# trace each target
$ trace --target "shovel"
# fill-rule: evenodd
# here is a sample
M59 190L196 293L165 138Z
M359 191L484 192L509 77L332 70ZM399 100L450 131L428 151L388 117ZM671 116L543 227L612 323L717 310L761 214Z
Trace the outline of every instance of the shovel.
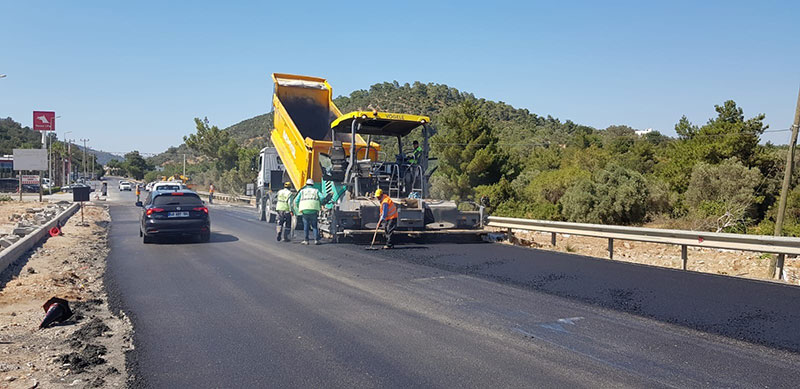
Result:
M380 226L380 222L378 223L377 223L375 231L373 235L372 241L370 245L366 250L378 250L378 248L373 247L375 242L378 230Z

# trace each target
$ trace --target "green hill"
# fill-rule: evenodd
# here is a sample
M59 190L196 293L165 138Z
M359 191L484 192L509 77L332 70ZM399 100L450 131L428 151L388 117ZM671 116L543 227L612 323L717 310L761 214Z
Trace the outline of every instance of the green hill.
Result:
M582 128L591 133L591 128L578 125L570 121L563 122L549 116L544 117L535 114L526 109L519 109L505 103L476 98L473 94L442 84L427 83L400 84L396 81L374 84L369 89L353 91L349 96L339 96L333 100L343 113L366 108L370 105L384 111L397 112L430 116L435 127L437 123L437 117L446 109L467 100L475 102L481 113L489 119L498 136L513 154L524 155L528 152L531 144L563 144L577 131ZM239 144L260 149L269 144L269 132L272 128L273 117L271 112L244 120L225 129ZM159 165L169 162L180 162L184 153L189 157L194 155L184 144L177 147L171 147L163 153L150 158L149 162ZM394 140L385 140L387 148L393 147Z

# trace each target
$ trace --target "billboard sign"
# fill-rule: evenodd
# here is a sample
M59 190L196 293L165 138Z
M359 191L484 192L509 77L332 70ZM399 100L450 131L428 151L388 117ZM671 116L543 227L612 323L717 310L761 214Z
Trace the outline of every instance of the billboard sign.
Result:
M33 111L33 130L40 131L55 131L55 112L51 111Z
M48 170L47 161L47 149L13 149L13 167L15 171L25 171Z
M39 180L39 176L37 175L21 175L22 185L39 185L40 181Z

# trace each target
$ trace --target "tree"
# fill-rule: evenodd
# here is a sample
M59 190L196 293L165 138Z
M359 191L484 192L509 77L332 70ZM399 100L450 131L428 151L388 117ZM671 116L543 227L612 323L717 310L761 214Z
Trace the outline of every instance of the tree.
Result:
M676 125L675 129L681 139L670 144L666 156L666 160L658 169L659 173L671 186L674 190L685 192L693 167L699 162L705 162L711 164L718 164L729 158L736 158L748 167L754 167L758 161L758 156L761 149L758 143L761 135L767 127L763 122L765 115L761 114L749 119L745 120L743 110L737 106L734 101L729 100L722 104L714 106L718 117L710 119L708 123L699 128L689 122L685 115Z
M755 168L748 168L735 158L730 158L717 165L701 162L694 167L686 194L686 200L688 207L700 223L700 228L721 231L738 224L744 224L746 216L751 213L757 203L763 199L756 195L756 189L762 180L759 170Z
M219 170L226 170L234 168L238 159L238 152L239 146L227 131L221 130L216 126L210 126L207 118L202 120L194 118L197 132L183 137L184 141L189 148L213 160Z
M614 224L630 224L643 222L646 215L646 207L648 199L648 190L646 181L642 175L634 171L613 164L593 175L592 179L583 179L568 189L558 202L562 205L562 213L569 221L595 223Z
M512 170L507 164L508 160L507 154L501 151L497 145L498 141L494 134L485 117L478 112L478 108L472 101L465 101L457 106L446 111L441 118L442 132L433 138L432 142L439 158L439 167L436 173L447 179L440 182L444 185L438 189L448 198L465 200L473 198L477 186L494 184Z
M138 151L133 151L125 154L125 161L122 165L127 174L133 178L138 180L143 178L146 172L154 168L149 164L146 161L140 154Z

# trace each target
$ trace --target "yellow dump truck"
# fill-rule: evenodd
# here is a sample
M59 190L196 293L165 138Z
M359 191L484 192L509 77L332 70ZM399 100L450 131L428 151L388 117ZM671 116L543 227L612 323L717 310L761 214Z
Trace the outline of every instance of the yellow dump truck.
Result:
M301 188L310 177L329 200L320 216L321 229L326 232L336 241L343 237L372 233L378 220L379 204L372 194L379 188L391 196L399 208L398 232L449 234L464 233L475 234L481 223L480 211L460 211L453 201L429 200L428 139L433 133L429 117L405 114L373 111L358 111L342 114L332 100L333 92L327 81L323 78L274 73L272 77L274 85L273 104L274 128L270 135L273 146L263 149L259 157L259 173L256 188L258 217L262 220L274 221L275 194L283 181L291 181L296 189ZM417 128L422 128L422 144L411 156L403 147L403 140ZM398 147L397 151L382 150L379 142L386 137L396 140Z

